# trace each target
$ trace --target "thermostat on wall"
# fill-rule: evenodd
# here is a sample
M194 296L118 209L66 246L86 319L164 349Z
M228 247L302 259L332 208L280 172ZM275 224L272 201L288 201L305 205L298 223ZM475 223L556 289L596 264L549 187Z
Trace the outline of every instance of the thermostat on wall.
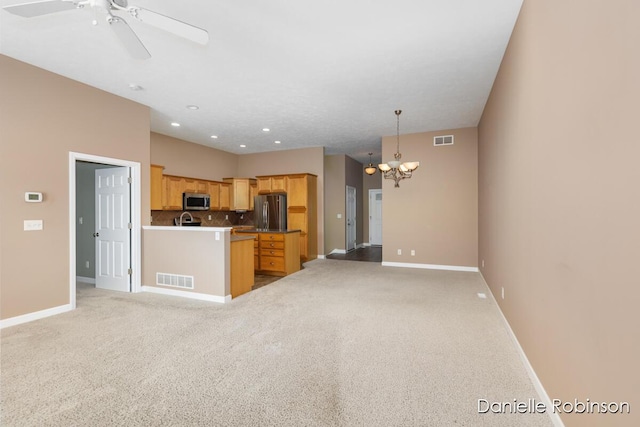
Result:
M25 201L28 202L42 202L43 200L43 194L39 192L25 192Z

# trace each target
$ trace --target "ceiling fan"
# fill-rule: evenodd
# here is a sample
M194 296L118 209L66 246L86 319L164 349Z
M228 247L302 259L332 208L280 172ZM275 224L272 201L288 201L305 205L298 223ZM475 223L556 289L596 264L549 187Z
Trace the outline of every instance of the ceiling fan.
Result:
M94 10L97 18L98 14L104 15L107 22L132 56L138 59L147 59L152 57L141 41L123 18L116 16L111 12L128 12L133 18L202 45L206 45L209 40L208 32L203 29L134 5L129 6L127 0L43 0L39 1L2 7L3 9L11 13L28 18L87 6ZM97 25L98 21L95 19L92 24Z

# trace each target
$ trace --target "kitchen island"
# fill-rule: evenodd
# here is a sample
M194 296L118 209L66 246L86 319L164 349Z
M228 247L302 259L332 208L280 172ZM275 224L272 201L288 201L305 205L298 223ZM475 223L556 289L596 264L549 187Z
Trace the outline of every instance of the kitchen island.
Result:
M234 232L239 236L252 236L254 240L254 264L256 273L275 276L285 276L293 273L299 271L301 267L300 248L300 230L269 230L247 229L239 229Z
M241 235L231 236L231 227L187 227L165 226L143 226L143 255L142 290L147 291L223 303L228 302L235 297L251 290L253 283L253 237Z

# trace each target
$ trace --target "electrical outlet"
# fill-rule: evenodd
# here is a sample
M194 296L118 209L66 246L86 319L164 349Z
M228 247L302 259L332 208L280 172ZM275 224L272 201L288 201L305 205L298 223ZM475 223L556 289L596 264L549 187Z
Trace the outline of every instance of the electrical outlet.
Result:
M212 215L208 215L208 220L212 220Z
M90 263L91 262L87 261L85 263L85 268L88 269L90 268Z
M485 261L483 260L482 260L481 265L484 269L485 263Z
M505 296L505 292L504 287L501 287L501 297L504 301Z
M415 250L411 250L411 256L415 256Z
M402 255L402 250L401 249L397 249L397 255Z
M23 221L23 225L24 231L34 231L43 230L43 220L25 220Z
M225 220L228 220L229 218L228 214L226 215L225 216Z

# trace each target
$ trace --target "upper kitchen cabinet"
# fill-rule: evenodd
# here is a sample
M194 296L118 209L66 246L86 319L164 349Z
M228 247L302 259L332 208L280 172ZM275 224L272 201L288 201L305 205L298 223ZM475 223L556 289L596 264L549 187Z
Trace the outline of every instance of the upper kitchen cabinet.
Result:
M254 208L255 196L258 195L258 187L257 180L253 180L256 181L251 185L250 185L249 206L249 210L253 212Z
M163 187L162 200L162 209L167 210L182 210L182 202L184 189L186 185L184 177L182 177L167 175L163 175L162 180Z
M261 194L275 193L286 192L286 181L287 177L283 175L279 175L275 176L261 176L257 177L258 193Z
M219 210L223 211L227 211L231 210L231 184L223 182L219 184L220 186L220 206Z
M251 188L256 185L256 179L248 178L224 178L223 181L230 184L231 188L230 201L230 210L241 211L253 210L253 200Z
M150 204L151 210L163 210L163 202L162 198L163 194L163 174L164 166L151 164L150 168L151 184L151 191Z

